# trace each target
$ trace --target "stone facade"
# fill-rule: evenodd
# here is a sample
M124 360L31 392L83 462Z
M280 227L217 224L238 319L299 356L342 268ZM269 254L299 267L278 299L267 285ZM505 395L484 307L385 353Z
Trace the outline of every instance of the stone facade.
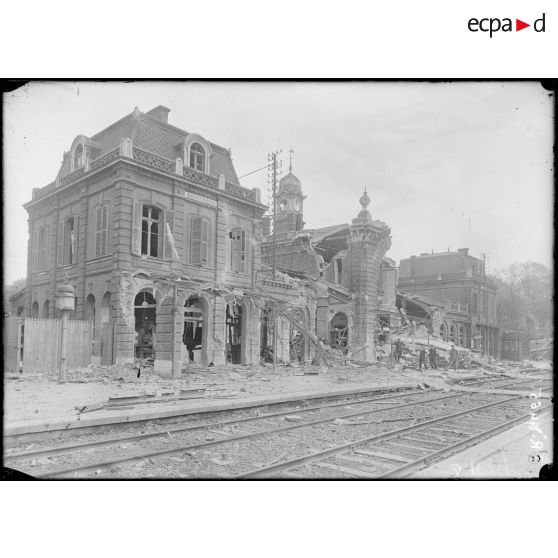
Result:
M240 187L228 150L167 123L169 109L158 107L147 113L137 110L92 137L78 136L65 156L56 181L43 188L33 190L33 199L25 205L29 215L28 277L25 293L25 315L57 317L54 300L56 285L67 279L76 292L76 308L72 318L90 320L94 326L93 361L104 364L128 362L137 357L153 356L156 373L179 378L182 369L193 361L204 365L230 362L241 364L259 363L261 307L276 299L315 312L314 295L300 281L280 278L272 288L265 284L258 246L261 238L261 219L266 208L260 203L259 192ZM281 355L288 360L288 342L282 338ZM281 324L283 338L288 327ZM307 315L308 326L314 320Z

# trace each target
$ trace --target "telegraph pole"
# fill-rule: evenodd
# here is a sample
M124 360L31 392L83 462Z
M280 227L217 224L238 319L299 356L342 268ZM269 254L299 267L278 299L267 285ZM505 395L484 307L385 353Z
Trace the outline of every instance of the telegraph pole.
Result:
M276 205L277 183L278 176L280 172L281 162L277 160L277 156L283 151L279 150L268 154L268 171L269 169L268 177L271 183L272 222L272 278L275 282L276 274L276 217L277 209Z
M486 332L485 341L483 349L485 354L489 356L489 337L488 316L487 312L488 308L487 299L487 277L486 273L487 259L487 253L482 253L481 255L483 259L483 282L484 296L483 294L484 302L484 310L485 332Z
M281 153L281 149L268 154L268 167L269 171L268 176L271 181L272 223L272 279L275 283L276 277L276 219L277 209L276 205L277 187L277 180L281 163L277 161L277 156ZM276 363L277 359L276 355L277 345L277 308L274 304L273 309L273 371L275 372Z

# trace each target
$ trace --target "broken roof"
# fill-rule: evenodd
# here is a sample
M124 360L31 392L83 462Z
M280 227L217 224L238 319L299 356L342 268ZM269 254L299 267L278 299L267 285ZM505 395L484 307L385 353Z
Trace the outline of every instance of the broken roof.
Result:
M349 235L349 225L345 223L316 229L305 229L301 234L307 234L313 247L323 258L325 263L329 263L334 256L341 250L346 249Z

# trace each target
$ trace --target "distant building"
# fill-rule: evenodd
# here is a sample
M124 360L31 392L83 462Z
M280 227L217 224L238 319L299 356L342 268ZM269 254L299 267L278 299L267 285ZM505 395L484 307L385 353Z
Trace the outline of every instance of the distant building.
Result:
M500 324L501 352L501 358L508 360L537 359L544 358L551 359L553 350L553 333L551 328L546 324L540 324L532 315L524 315L518 327L507 328L505 324Z
M499 333L496 315L496 284L485 272L483 260L470 256L467 247L453 252L423 254L401 260L399 270L398 289L405 293L422 295L443 306L444 315L435 332L443 339L497 357L499 353Z

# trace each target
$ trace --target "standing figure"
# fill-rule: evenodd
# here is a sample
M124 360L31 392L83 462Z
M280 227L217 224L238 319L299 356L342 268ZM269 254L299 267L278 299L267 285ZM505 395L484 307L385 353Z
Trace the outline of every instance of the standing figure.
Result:
M458 358L458 354L454 344L452 342L450 353L449 367L453 367L455 371L456 369L457 371Z
M397 338L397 339L395 343L395 359L398 364L399 362L403 352L404 345L400 338Z
M436 350L434 346L430 346L428 354L429 358L430 365L432 369L437 369L436 361L436 357L437 355Z
M423 365L426 370L426 350L424 346L421 346L419 353L419 370L421 370Z

